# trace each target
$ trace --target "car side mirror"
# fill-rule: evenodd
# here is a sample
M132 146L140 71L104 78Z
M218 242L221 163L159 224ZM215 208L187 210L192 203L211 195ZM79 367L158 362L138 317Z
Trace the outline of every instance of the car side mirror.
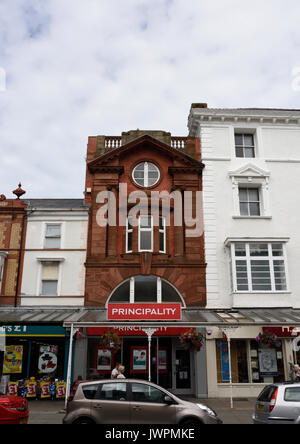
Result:
M169 396L165 396L164 400L166 404L170 405L174 404L174 400Z

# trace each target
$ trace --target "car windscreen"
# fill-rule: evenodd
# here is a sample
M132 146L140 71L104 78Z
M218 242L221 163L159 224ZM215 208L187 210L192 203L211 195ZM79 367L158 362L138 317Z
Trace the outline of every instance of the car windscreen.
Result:
M278 386L270 385L264 388L264 389L259 396L258 399L259 402L265 402L267 403L271 402L272 397L275 392Z

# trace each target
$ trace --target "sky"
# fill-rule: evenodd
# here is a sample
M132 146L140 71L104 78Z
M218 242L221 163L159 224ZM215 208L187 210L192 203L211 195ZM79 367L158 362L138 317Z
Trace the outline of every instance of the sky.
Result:
M229 107L300 108L300 91L295 88L295 72L300 74L300 0L253 0L249 2L237 0L0 0L0 193L13 198L12 192L21 180L27 198L83 198L87 136L102 135L118 135L131 129L159 129L168 131L177 136L188 135L187 120L191 103L207 102L210 107Z

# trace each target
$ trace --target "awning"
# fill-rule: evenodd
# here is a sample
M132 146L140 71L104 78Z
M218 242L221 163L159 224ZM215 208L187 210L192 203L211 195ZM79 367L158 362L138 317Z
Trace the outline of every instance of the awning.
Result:
M30 308L26 307L12 308L5 307L0 309L0 326L6 324L20 324L24 325L29 324L63 324L64 328L72 325L76 328L85 327L114 327L139 326L155 328L163 327L186 327L191 328L212 327L216 326L222 328L233 326L237 327L250 326L300 326L300 310L288 308L245 309L233 310L218 309L188 308L182 310L182 319L178 321L107 321L107 310L104 308L86 308L82 307L70 308L56 308L34 307Z

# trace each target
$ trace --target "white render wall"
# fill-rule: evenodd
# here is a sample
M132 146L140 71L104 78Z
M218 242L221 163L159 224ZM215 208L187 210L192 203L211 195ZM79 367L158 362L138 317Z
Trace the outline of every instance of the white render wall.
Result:
M300 125L286 125L238 122L210 122L206 121L199 124L198 136L201 140L203 162L206 166L203 173L203 190L206 260L208 265L207 272L207 308L273 307L289 307L300 308L300 256L299 252L300 240L300 210L299 206L300 178ZM288 286L290 291L270 294L233 293L231 283L230 249L223 244L227 238L289 238L287 245ZM266 191L268 198L269 212L268 217L252 218L234 218L234 190L230 173L249 164L270 174ZM234 129L248 130L256 130L257 157L253 159L240 159L235 157Z
M84 306L85 278L85 269L84 265L86 258L88 219L87 211L57 212L59 211L44 212L40 211L32 214L28 219L26 242L21 293L22 293L21 306ZM42 260L59 260L59 272L58 293L58 297L47 297L41 296ZM50 251L44 249L44 244L46 228L46 223L58 223L62 225L61 249Z

